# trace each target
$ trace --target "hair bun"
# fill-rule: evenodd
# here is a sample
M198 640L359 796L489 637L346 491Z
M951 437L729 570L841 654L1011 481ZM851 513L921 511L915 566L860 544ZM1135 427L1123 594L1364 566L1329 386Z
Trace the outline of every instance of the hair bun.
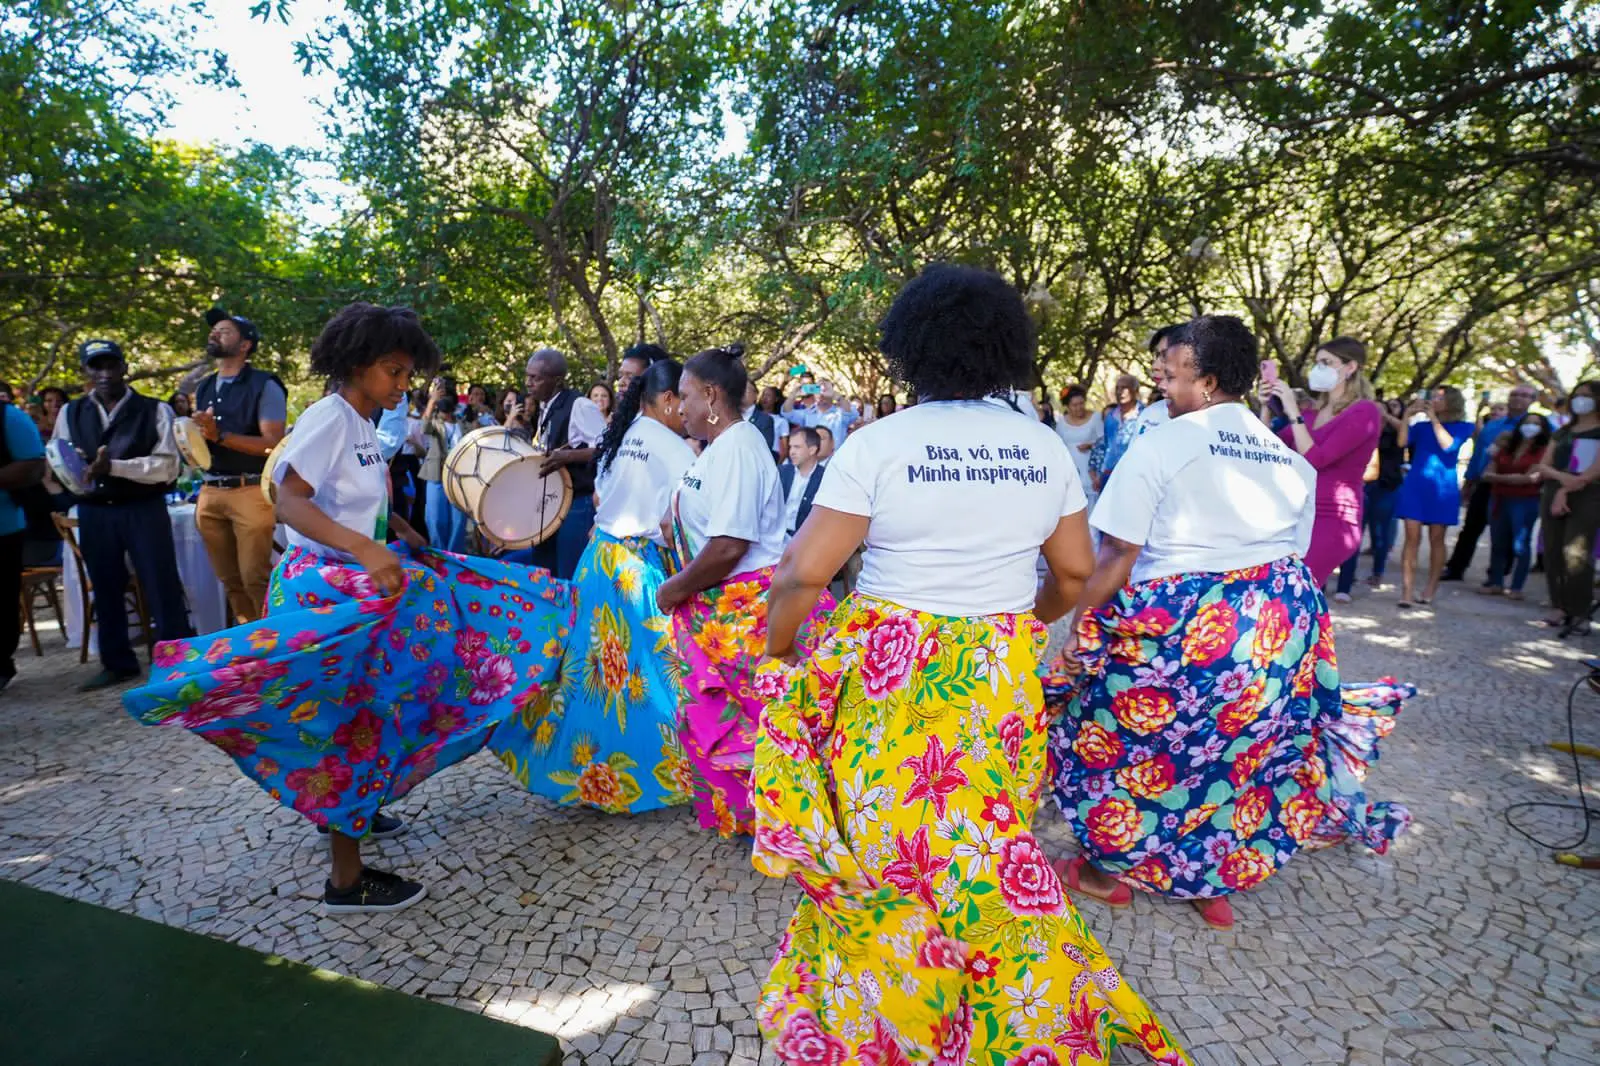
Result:
M723 347L723 351L732 359L742 361L745 351L745 347L742 342L737 341Z

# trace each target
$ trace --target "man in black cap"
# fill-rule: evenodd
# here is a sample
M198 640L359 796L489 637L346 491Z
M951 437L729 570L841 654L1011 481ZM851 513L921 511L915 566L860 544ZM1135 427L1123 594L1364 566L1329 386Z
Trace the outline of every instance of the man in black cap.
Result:
M87 476L92 488L78 503L79 545L93 590L102 671L80 688L85 692L139 678L139 662L130 642L125 603L130 559L138 577L159 641L192 636L165 499L179 473L180 461L172 431L173 413L167 404L138 393L126 384L127 364L119 345L109 340L89 340L78 349L91 391L61 409L53 436L72 445L89 464Z
M251 320L214 308L205 315L210 329L206 351L219 369L202 380L197 391L194 419L209 443L212 465L203 475L195 519L216 574L226 589L231 611L240 623L254 622L262 616L272 566L273 536L276 525L274 509L259 488L268 453L284 438L287 418L287 390L274 374L252 367L249 362L259 342L259 332Z

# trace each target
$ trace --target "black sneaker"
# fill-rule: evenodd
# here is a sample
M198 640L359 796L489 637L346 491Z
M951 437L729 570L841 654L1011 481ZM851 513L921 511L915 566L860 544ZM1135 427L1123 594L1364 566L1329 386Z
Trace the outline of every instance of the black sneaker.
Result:
M426 886L418 882L410 881L388 872L363 867L362 873L355 885L343 890L335 889L331 882L325 882L324 914L382 913L402 911L426 897Z
M374 839L384 839L397 837L403 835L409 831L409 825L399 818L388 815L380 811L374 817L367 836ZM318 825L318 834L327 835L331 831L324 825Z
M1459 573L1454 573L1447 571L1441 574L1440 582L1459 582L1464 580L1464 575Z

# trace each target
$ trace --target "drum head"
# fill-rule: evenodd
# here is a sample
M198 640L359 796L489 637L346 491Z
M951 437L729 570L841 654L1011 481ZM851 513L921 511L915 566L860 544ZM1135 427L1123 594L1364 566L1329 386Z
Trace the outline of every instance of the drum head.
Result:
M212 462L209 446L198 424L192 418L182 417L174 420L173 429L176 446L188 465L203 470L209 470Z
M276 505L277 486L275 480L275 471L288 440L287 436L268 453L262 473L260 487L263 494L270 504Z
M447 500L454 506L470 516L475 515L481 495L500 468L520 458L540 454L533 445L500 426L486 426L464 434L446 456L443 467L442 481Z
M64 488L75 496L87 497L93 490L93 485L88 475L88 464L72 444L61 438L54 438L45 445L46 460L54 475Z
M545 477L539 473L544 457L535 455L514 460L496 471L486 489L479 497L474 518L483 534L504 548L517 549L539 544L555 533L570 510L574 492L568 470L560 469Z

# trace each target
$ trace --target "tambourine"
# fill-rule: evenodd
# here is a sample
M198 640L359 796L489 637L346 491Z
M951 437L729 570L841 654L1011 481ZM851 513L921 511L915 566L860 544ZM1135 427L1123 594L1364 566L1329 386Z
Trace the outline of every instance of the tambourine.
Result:
M173 422L173 432L177 449L187 465L203 471L211 469L212 459L209 445L198 423L188 417L178 417Z
M45 446L45 459L57 481L69 492L76 496L85 497L92 493L94 486L88 472L89 464L73 445L65 439L57 437L50 440Z

